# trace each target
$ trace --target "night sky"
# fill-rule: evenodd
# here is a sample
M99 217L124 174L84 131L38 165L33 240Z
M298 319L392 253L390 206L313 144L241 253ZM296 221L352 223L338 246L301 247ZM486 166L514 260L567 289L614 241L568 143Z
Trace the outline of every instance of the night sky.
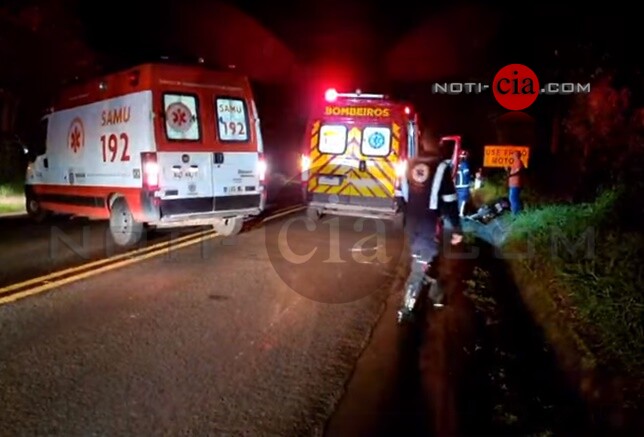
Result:
M283 125L300 127L305 120L306 108L328 88L384 92L413 101L436 134L462 133L476 144L494 140L495 134L493 120L504 113L489 93L478 96L434 96L428 91L434 81L461 80L491 82L496 72L507 63L523 63L532 68L543 81L590 81L599 69L617 68L626 77L641 67L640 16L631 8L611 3L599 8L557 5L494 7L474 2L383 2L326 0L261 2L252 0L223 3L189 0L133 1L113 0L109 2L68 0L62 1L64 13L78 21L77 37L96 54L96 59L84 62L105 72L158 58L163 55L193 60L200 56L210 65L224 67L231 65L252 78L267 130L284 130ZM546 127L557 98L539 99L530 112ZM31 3L49 3L45 1L14 1L16 11ZM65 55L55 53L49 59L49 63ZM57 65L46 65L53 72ZM70 30L67 22L62 28Z

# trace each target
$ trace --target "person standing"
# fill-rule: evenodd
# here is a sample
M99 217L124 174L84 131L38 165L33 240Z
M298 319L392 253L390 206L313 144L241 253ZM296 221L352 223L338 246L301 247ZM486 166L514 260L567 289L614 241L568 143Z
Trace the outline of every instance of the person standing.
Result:
M509 193L509 199L512 213L516 215L522 210L521 193L525 168L521 159L521 155L519 151L515 151L513 154L513 160L510 168L509 169L508 181Z
M468 159L468 152L464 150L460 154L457 168L455 186L457 191L459 215L462 217L464 214L465 207L470 197L470 182L471 178L469 166L467 159Z
M483 177L482 168L478 168L480 169L476 172L474 184L474 189L477 190L481 188L482 188L483 182Z
M439 218L442 216L448 221L450 233L450 244L455 245L460 244L463 238L457 207L457 194L451 174L449 163L441 158L437 150L430 150L429 156L421 156L411 160L408 169L408 178L409 184L406 213L406 231L411 251L411 271L406 281L404 298L398 312L398 323L412 319L424 289L437 280L437 262L441 249L440 239L436 238ZM435 287L436 294L429 293L434 306L441 307L443 298L440 288Z

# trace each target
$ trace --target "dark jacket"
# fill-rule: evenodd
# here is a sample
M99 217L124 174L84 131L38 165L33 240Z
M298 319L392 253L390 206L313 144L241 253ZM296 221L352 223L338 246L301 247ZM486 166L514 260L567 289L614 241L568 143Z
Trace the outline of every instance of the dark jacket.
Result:
M435 222L440 215L444 216L455 231L460 231L461 226L457 203L457 197L454 182L451 176L449 163L432 157L418 157L409 162L407 179L409 186L407 204L407 218L409 222L424 221Z

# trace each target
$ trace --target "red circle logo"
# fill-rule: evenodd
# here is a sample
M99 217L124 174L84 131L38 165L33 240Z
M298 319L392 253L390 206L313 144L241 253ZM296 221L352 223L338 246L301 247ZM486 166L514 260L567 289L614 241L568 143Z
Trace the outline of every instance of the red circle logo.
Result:
M68 133L68 145L76 155L83 148L84 144L84 129L83 124L81 119L77 117L78 118L73 119L70 125Z
M168 106L166 111L167 115L167 121L171 129L184 133L189 130L193 123L193 117L190 108L182 102L175 102Z
M539 82L535 73L529 68L521 64L511 64L504 67L497 72L493 82L493 92L496 99L499 104L508 110L519 111L528 107L534 103L538 96L539 92Z

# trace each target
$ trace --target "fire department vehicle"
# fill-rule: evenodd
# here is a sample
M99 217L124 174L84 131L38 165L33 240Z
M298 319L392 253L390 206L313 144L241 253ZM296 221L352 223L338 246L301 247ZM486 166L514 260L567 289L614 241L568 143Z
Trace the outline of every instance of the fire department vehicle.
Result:
M136 244L141 238L145 227L167 227L201 225L212 225L219 234L232 235L240 231L245 218L260 214L265 204L264 182L266 170L259 120L248 78L231 72L216 72L204 67L160 64L145 64L64 89L52 110L42 121L42 142L27 170L26 191L27 212L35 219L42 219L51 212L109 220L111 234L115 243L121 246Z
M330 88L325 95L326 104L314 112L309 123L302 160L302 175L303 189L307 203L307 213L313 220L327 214L389 219L394 221L396 227L402 227L404 203L402 189L406 175L407 160L416 156L419 138L417 118L411 106L390 99L381 94L339 93Z

